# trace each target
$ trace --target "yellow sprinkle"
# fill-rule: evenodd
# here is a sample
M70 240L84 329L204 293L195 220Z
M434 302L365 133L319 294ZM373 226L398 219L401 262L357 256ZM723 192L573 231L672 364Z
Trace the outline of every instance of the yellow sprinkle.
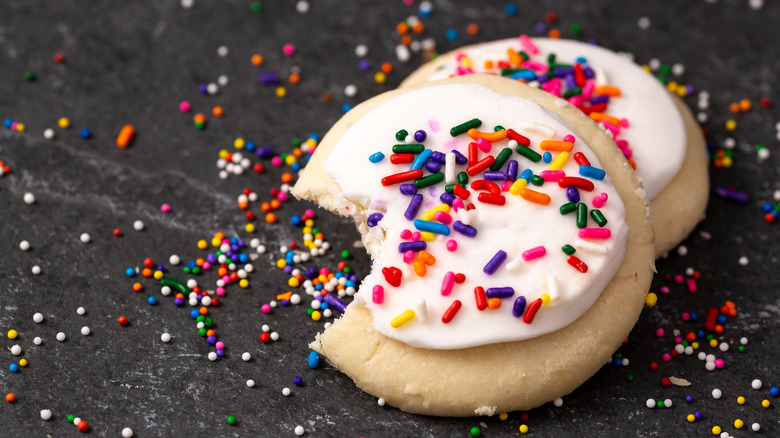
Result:
M647 66L646 64L644 65L642 65L641 68L648 73L651 73L652 71L648 64Z
M744 422L740 419L736 419L734 423L734 427L738 429L740 429L744 426Z
M285 164L289 166L290 166L296 162L297 160L297 159L294 155L290 154L285 159Z
M295 277L291 277L288 281L288 285L291 287L298 287L300 284L299 280Z
M508 418L508 414L506 413L503 413L499 414L499 419L502 421L506 421Z
M164 273L161 271L155 271L153 275L154 279L159 280L160 280L164 277Z
M737 122L734 120L729 120L725 123L725 127L727 131L733 131L737 129Z
M434 233L426 231L421 231L420 234L420 240L428 242L433 241L436 239L436 235Z
M520 433L524 434L528 432L529 430L528 426L524 424L522 424L519 428Z
M207 249L208 245L208 243L204 240L199 240L197 244L197 247L202 250L203 250Z
M234 144L233 144L236 149L242 149L245 147L246 143L244 139L242 138L237 138L236 140L235 138Z
M245 227L246 232L251 233L253 233L255 230L255 225L251 223L247 223Z
M219 247L221 244L221 239L220 239L216 237L212 239L211 243L213 247Z
M741 396L740 395L737 399L737 403L741 405L745 404L746 400L745 401L745 397Z
M319 321L321 318L321 313L318 311L316 310L312 312L311 316L312 320L317 321Z
M282 87L278 87L275 93L278 98L282 98L286 97L287 93L287 92L286 88Z
M761 404L762 404L762 407L766 408L770 407L771 402L767 399L764 399Z
M692 421L693 423L696 419L694 414L690 414L687 416L687 420L692 423Z
M725 156L727 157L723 157L721 161L722 167L727 168L728 168L732 167L733 163L733 159L731 157Z
M434 221L434 216L436 212L441 211L445 213L450 213L450 206L446 204L440 204L440 205L424 213L421 217L422 220L429 221Z
M281 269L282 268L283 268L287 265L285 260L283 259L278 259L276 263L276 266Z
M655 293L649 292L646 297L645 304L649 307L653 307L657 302L657 296Z
M551 163L548 170L561 170L567 162L569 157L569 153L565 151L562 151Z
M697 350L699 347L699 343L697 342L692 342L691 345L694 350Z
M246 279L241 279L239 282L239 286L242 288L248 288L249 286L249 281Z
M541 296L542 304L545 305L549 304L551 300L550 296L547 294L542 294Z
M410 309L405 311L393 319L392 319L390 323L391 327L395 328L399 328L406 324L410 321L416 316L413 310Z
M23 367L27 366L28 363L26 359L22 359L19 361L19 365Z
M374 76L374 79L375 83L380 84L380 85L385 83L386 81L386 77L385 73L381 72L377 72Z
M678 85L679 84L675 81L671 81L667 83L667 90L670 92L674 92Z
M709 346L713 348L714 348L718 346L718 341L714 339L712 339L711 341L710 339Z
M509 190L511 194L516 195L516 196L520 194L521 190L525 188L527 184L526 180L521 178L521 179L516 180L512 185Z
M713 435L719 435L721 432L721 428L718 426L714 426L711 431Z
M67 118L64 117L59 119L58 124L59 127L64 130L69 128L71 126L70 122L68 118Z
M219 151L219 157L223 159L226 159L229 153L227 150L223 149Z
M311 231L310 227L313 227L314 223L314 220L312 219L307 219L305 222L306 227L309 227L309 233L311 233Z
M25 125L22 123L17 123L16 128L17 132L24 132L26 129Z
M675 93L680 97L686 97L688 94L686 87L681 84L676 88Z
M18 334L16 330L10 330L7 332L7 336L8 338L13 340L14 339L18 336Z

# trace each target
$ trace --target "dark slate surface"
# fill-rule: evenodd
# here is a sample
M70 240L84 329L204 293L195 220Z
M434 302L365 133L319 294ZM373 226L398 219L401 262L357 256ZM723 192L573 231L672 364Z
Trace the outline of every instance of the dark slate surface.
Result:
M188 309L178 308L147 278L143 293L133 292L124 271L150 257L164 263L172 253L186 261L203 255L195 243L220 231L247 239L244 216L234 201L244 187L253 187L265 201L283 173L266 162L267 172L220 180L215 165L219 149L230 149L236 136L289 153L292 138L325 133L347 103L353 104L395 86L423 60L417 53L407 65L395 60L396 23L419 10L400 1L366 3L312 0L309 14L297 14L294 2L264 2L262 13L251 12L250 1L197 1L191 10L172 0L127 2L7 0L0 4L0 116L25 123L26 133L0 128L0 157L13 171L0 179L0 286L2 331L17 330L21 337L3 343L24 348L21 357L3 354L0 389L17 395L17 402L0 404L0 424L4 436L72 436L80 433L65 418L71 413L89 422L91 435L117 436L128 426L139 436L292 436L295 425L304 425L307 436L468 436L471 427L480 426L484 436L516 436L522 423L536 436L707 436L716 424L735 437L753 434L733 427L734 419L761 423L760 437L778 435L777 410L759 406L778 382L778 317L776 240L780 237L778 225L765 223L761 206L779 189L775 123L780 119L777 104L763 109L757 103L763 95L780 102L776 84L780 63L775 26L780 20L780 4L773 2L756 11L747 0L623 2L600 0L585 2L518 2L519 14L507 17L503 2L437 1L422 38L434 38L443 52L464 44L531 33L549 9L557 12L563 37L572 37L570 25L582 25L581 40L593 38L610 49L634 53L637 62L683 63L687 69L680 81L711 93L706 126L713 150L722 149L727 137L736 139L733 169L712 169L713 186L733 187L751 196L744 206L713 195L706 218L685 243L689 253L660 260L653 292L669 286L656 307L645 309L629 343L619 351L631 361L625 368L608 365L556 407L546 405L528 413L530 418L441 419L407 414L388 406L382 407L332 367L307 368L308 342L323 325L306 317L307 295L302 304L263 315L259 307L287 289L287 276L273 265L281 246L302 236L288 221L310 205L288 201L279 212L279 224L258 223L256 235L273 253L255 260L250 290L230 287L220 307L211 309L217 333L227 346L227 358L212 363L205 357L213 348L198 337ZM702 347L727 361L724 369L709 373L696 357L679 357L665 364L660 357L674 347L671 332L698 330L703 324L681 321L681 312L705 312L732 299L740 310L717 339L730 345L728 352ZM368 272L368 258L351 246L358 236L349 222L320 211L317 223L335 250L307 266L335 268L343 248L356 253L349 263L360 276ZM287 73L300 67L302 80L284 100L256 82L259 71ZM663 281L662 274L684 274L689 267L702 273L697 294L689 294L683 285ZM192 114L180 114L177 104L184 99L209 116L207 130L193 129ZM122 151L113 144L118 131L129 122L138 131L131 147ZM199 95L198 86L228 74L231 83L216 96ZM373 73L387 60L396 67L384 87L373 83ZM360 72L353 48L367 43L372 71ZM727 105L743 98L753 100L753 111L731 115ZM257 340L264 323L280 334L280 341L263 345ZM661 387L662 377L688 378L691 387ZM672 399L672 409L646 409L646 399ZM763 143L774 155L760 164L753 149ZM280 47L289 41L298 47L295 57L283 57ZM350 82L360 89L357 98L346 98L341 90ZM23 356L30 364L15 375L7 370ZM60 116L70 118L74 127L64 132L55 126ZM263 68L250 65L254 52L266 56ZM225 107L222 120L209 115L214 104ZM35 193L38 202L30 206L21 201L25 192ZM51 142L41 136L45 128L54 128L58 137ZM698 409L703 418L690 425L684 417ZM723 123L733 117L740 127L728 134ZM465 33L470 21L481 25L477 36ZM144 232L133 231L132 223L140 218L147 225ZM736 351L741 336L750 339L744 354ZM48 407L55 416L44 423L38 413ZM198 277L202 284L213 285L214 272ZM43 325L31 321L35 311L46 315ZM123 329L115 321L124 314L132 323ZM89 141L79 137L85 126L95 134ZM648 30L638 27L640 16L651 19ZM216 56L221 44L231 49L226 58ZM444 37L449 28L460 32L453 42ZM56 51L66 56L63 65L52 62ZM78 242L83 231L92 235L89 245ZM761 390L750 389L755 377L765 382ZM255 356L248 364L239 358L245 350ZM714 387L724 391L722 400L710 397ZM154 308L145 302L151 294L161 301ZM18 248L22 239L33 245L27 253ZM162 332L172 333L171 344L160 342ZM36 72L37 81L25 82L26 71ZM60 330L69 336L63 344L54 339ZM162 215L160 204L169 203L174 211ZM229 414L239 418L235 427L225 423ZM93 330L87 338L78 333L83 325ZM304 386L294 387L293 376L303 377ZM33 265L42 267L42 276L31 275ZM658 371L648 371L652 360L661 363ZM292 387L292 396L282 397L282 387ZM112 236L116 226L125 231L122 238ZM660 326L667 331L662 339L654 335ZM257 387L246 388L246 379L255 379ZM178 268L170 275L186 280ZM695 95L685 101L695 107Z

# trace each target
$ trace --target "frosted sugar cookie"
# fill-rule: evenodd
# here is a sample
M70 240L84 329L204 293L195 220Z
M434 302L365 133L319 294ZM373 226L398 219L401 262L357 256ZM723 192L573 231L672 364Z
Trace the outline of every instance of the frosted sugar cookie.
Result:
M597 371L620 345L638 318L651 280L654 251L645 195L628 163L605 132L578 109L549 94L498 76L472 75L392 91L369 100L347 113L326 135L294 187L292 193L355 220L374 265L344 315L310 345L351 378L360 388L406 411L431 415L466 416L529 409L569 393Z
M656 79L626 57L600 47L578 41L522 37L473 45L445 54L424 65L405 80L401 86L473 73L497 74L538 85L552 94L566 98L608 129L614 136L616 143L630 160L649 196L654 223L656 256L660 257L682 241L702 218L706 208L709 191L708 167L705 143L700 128L687 107L677 98L671 95Z

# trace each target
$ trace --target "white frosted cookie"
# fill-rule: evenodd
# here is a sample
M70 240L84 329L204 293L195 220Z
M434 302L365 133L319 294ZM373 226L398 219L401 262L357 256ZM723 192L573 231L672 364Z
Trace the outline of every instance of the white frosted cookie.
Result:
M569 393L596 372L622 343L639 316L651 281L654 258L653 239L645 193L628 163L603 130L576 108L549 94L496 76L472 75L394 90L366 101L348 112L324 137L291 193L355 220L374 265L344 314L310 344L364 390L406 411L439 416L470 416L529 409Z
M600 100L598 89L602 84L620 89L620 96L608 96L606 109L594 113L613 117L605 120L614 134L616 142L629 158L648 194L654 222L656 256L660 257L685 239L704 215L709 195L708 162L705 143L701 130L687 107L651 75L626 57L600 47L576 41L523 36L468 46L440 56L411 74L400 86L406 86L426 81L473 73L495 74L536 83L537 76L556 70L550 67L550 54L555 56L554 63L559 65L558 86L551 80L540 85L549 91L560 96L576 86L583 90L572 103L591 110ZM567 78L565 70L579 62L587 80L579 83Z

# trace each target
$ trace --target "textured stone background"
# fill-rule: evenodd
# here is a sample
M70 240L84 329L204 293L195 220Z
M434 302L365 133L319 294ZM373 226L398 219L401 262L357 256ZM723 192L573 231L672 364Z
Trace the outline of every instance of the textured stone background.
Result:
M396 23L418 12L418 3L311 0L309 14L296 13L295 2L267 1L260 13L251 12L249 0L197 1L190 10L173 0L117 1L7 0L0 3L0 117L25 123L26 133L0 128L0 158L14 170L0 179L0 328L21 333L16 340L3 339L7 347L20 344L24 355L3 354L0 391L16 393L17 402L0 404L0 424L6 436L59 436L79 434L64 418L71 413L89 422L91 434L117 436L128 426L141 436L292 436L295 425L304 425L308 436L467 436L470 427L482 425L483 436L514 436L524 422L536 436L706 436L715 424L737 437L751 432L733 428L734 419L761 423L764 437L778 434L777 408L760 408L770 385L777 385L779 307L776 244L780 229L764 222L761 207L778 188L778 153L759 164L754 149L759 143L776 152L779 94L776 84L780 63L775 26L780 20L780 4L769 2L762 10L751 9L749 0L518 2L518 15L506 15L503 2L437 1L422 38L434 38L442 52L470 43L531 33L547 11L556 11L564 38L593 39L609 49L633 53L638 63L685 64L683 81L711 94L706 127L713 150L722 149L727 136L736 139L733 169L712 169L713 186L735 187L751 196L744 206L713 195L706 218L685 243L689 253L660 260L653 292L668 284L671 292L644 312L633 334L637 340L619 350L631 362L626 368L607 365L556 408L549 404L532 411L526 422L513 412L508 420L427 418L380 406L332 367L307 368L308 343L323 325L306 317L307 295L303 304L262 314L259 307L287 289L285 275L273 265L281 246L302 236L288 221L310 205L289 201L278 213L281 222L270 226L259 220L256 235L272 253L255 259L251 289L229 288L221 306L212 310L218 335L227 345L227 358L211 363L205 356L214 349L199 338L187 309L177 308L147 279L143 293L133 292L124 271L150 257L164 264L172 253L187 261L203 255L195 243L219 231L249 239L235 200L245 186L255 189L265 201L283 173L266 162L267 172L220 180L215 165L220 149L230 149L237 136L289 153L292 138L324 133L341 116L343 104L355 104L397 84L423 61L418 52L404 65L394 55ZM726 368L710 373L696 357L680 357L664 364L659 358L675 346L670 333L700 329L702 323L682 322L682 311L702 314L727 300L735 301L740 312L718 338L732 345L726 353L703 347L726 360ZM368 273L368 258L351 247L358 236L349 222L320 211L317 223L335 250L307 266L335 268L343 248L356 253L350 263L360 276ZM288 98L280 99L255 79L261 70L286 74L298 67L302 83L288 86ZM662 274L682 274L690 267L702 273L698 294L689 294L683 286L663 281ZM192 116L178 112L179 101L186 100L210 117L205 131L193 129ZM197 87L225 73L231 81L217 96L200 95ZM122 151L113 144L118 131L129 122L138 131L131 147ZM396 66L385 86L375 85L372 75L385 60ZM354 47L367 44L372 71L360 72ZM732 116L727 105L744 97L753 100L754 110ZM280 334L280 341L263 345L257 340L264 323ZM663 388L659 381L668 375L689 379L693 386ZM647 398L674 400L671 409L646 409ZM22 357L30 364L14 375L7 368ZM359 96L347 99L342 92L349 83L358 86ZM280 54L284 43L296 44L295 57ZM684 417L698 409L705 416L691 425ZM222 120L209 115L214 104L226 108ZM260 69L249 62L254 52L266 56ZM65 132L55 126L64 115L74 126ZM25 192L35 193L38 202L30 206L21 201ZM733 117L739 130L728 134L723 123ZM750 339L744 354L736 351L740 336ZM41 408L55 413L51 422L39 420ZM757 105L763 95L777 102L767 109ZM477 36L465 33L469 22L481 25ZM197 277L202 284L213 285L214 272ZM54 127L58 138L45 141L42 131ZM761 391L749 388L754 377L765 381ZM132 231L132 222L143 219L146 231ZM86 126L95 137L85 141L78 134ZM46 315L43 325L31 321L35 311ZM124 314L132 323L123 329L115 321ZM66 55L63 65L51 61L56 51ZM93 236L89 245L78 242L83 231ZM724 391L721 401L709 396L714 387ZM444 37L449 28L460 32L453 42ZM639 17L650 18L650 28L640 30ZM577 38L568 29L580 24L584 32ZM31 242L31 252L18 249L22 239ZM69 336L63 344L53 338L60 330ZM228 414L239 418L236 427L225 424ZM151 294L161 301L154 308L145 302ZM227 57L216 56L222 44L231 50ZM172 333L171 344L160 342L162 332ZM244 350L255 356L249 363L239 359ZM162 215L160 204L169 203L174 211ZM85 324L93 331L87 338L78 333ZM35 71L38 80L25 82L27 71ZM657 372L647 370L651 361L662 363ZM33 264L42 267L42 276L31 275ZM302 387L292 385L294 375L304 378ZM291 397L281 396L283 386L293 388ZM663 339L654 335L658 326L667 330ZM120 239L111 234L116 226L125 232ZM740 394L749 400L744 406L735 403ZM32 345L35 335L45 339L41 346ZM246 388L246 379L255 379L257 387ZM689 406L683 400L689 393L696 401ZM695 107L695 94L685 101ZM176 268L173 277L187 278Z

